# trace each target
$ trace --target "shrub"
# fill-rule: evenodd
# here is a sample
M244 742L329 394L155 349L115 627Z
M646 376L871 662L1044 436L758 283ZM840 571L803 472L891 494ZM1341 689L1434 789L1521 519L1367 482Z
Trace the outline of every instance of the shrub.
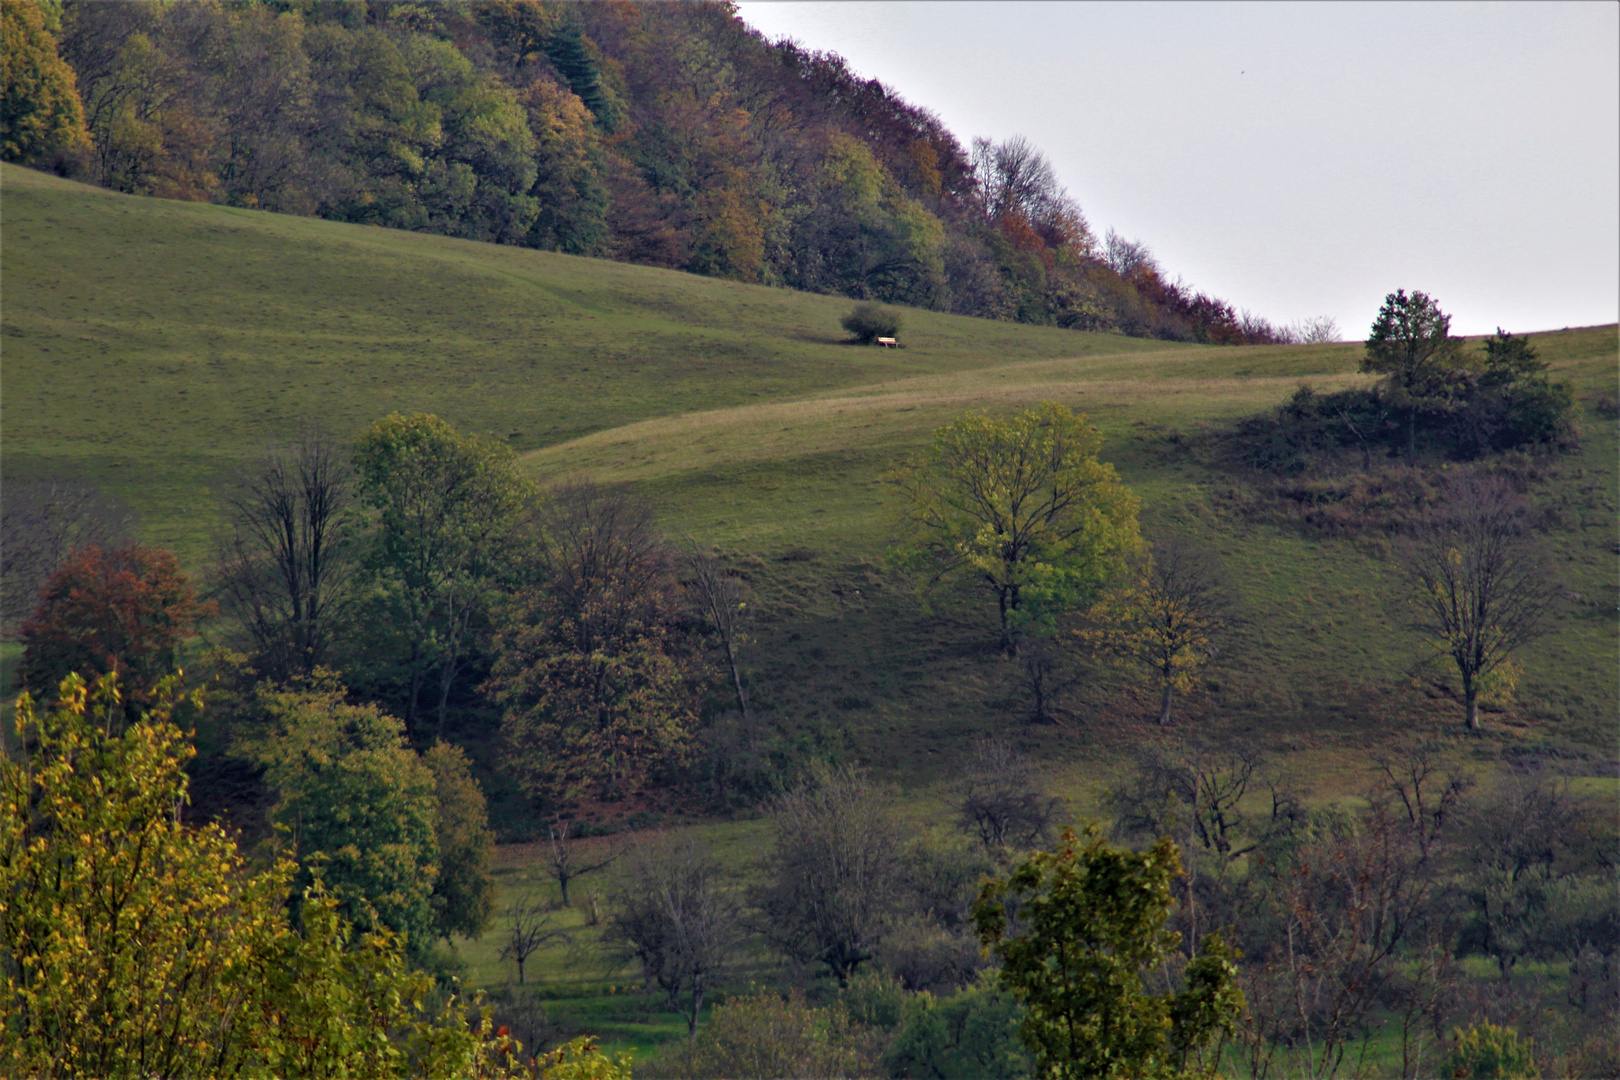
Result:
M931 995L920 995L909 1004L904 1021L882 1059L891 1075L940 1077L949 1080L993 1076L1017 1080L1031 1075L1031 1061L1017 1034L1025 1011L1013 994L986 982L936 1001Z
M1521 1043L1515 1029L1484 1023L1454 1032L1453 1046L1442 1075L1463 1080L1529 1080L1540 1075L1534 1064L1529 1039Z
M869 1076L875 1073L871 1035L855 1025L842 1005L812 1007L798 993L785 998L775 994L765 993L737 998L715 1008L707 1028L697 1037L636 1071L638 1078L686 1080L715 1077L746 1077L764 1079L797 1077Z
M875 304L861 303L841 320L841 324L852 336L854 341L861 344L870 344L880 337L894 337L900 329L901 319L898 313Z

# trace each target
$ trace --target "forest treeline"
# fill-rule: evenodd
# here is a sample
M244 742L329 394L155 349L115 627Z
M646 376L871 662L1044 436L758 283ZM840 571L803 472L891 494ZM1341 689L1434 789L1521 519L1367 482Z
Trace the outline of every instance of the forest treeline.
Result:
M130 193L226 204L607 258L744 281L992 318L1182 341L1236 344L1333 337L1327 320L1281 328L1170 278L1144 244L1096 234L1040 149L1022 137L963 145L933 113L852 72L841 57L761 37L726 4L559 3L554 0L465 0L428 4L350 0L167 3L6 0L5 112L0 157Z

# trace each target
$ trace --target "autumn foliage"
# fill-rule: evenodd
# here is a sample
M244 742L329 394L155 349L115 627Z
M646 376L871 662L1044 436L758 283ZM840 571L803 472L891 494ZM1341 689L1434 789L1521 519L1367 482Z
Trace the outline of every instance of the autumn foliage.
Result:
M321 217L628 261L738 280L993 318L1210 343L1278 341L1265 320L1238 317L1231 306L1171 279L1150 257L1119 267L1099 249L1084 215L1041 150L1022 136L965 145L934 114L852 70L841 56L762 37L728 4L575 4L541 0L502 0L473 4L52 4L7 0L4 159L56 167L115 190Z
M64 1077L294 1075L511 1077L532 1074L515 1066L516 1045L454 998L436 1010L421 1004L432 979L406 966L398 937L386 930L359 935L320 886L292 893L293 865L282 859L257 867L217 823L194 828L184 820L189 781L184 765L195 751L169 717L178 702L172 678L152 689L152 708L127 726L114 723L123 706L115 674L88 688L76 675L63 681L54 704L39 709L27 694L16 705L16 733L32 748L25 760L0 759L0 1002L0 1075Z
M577 486L556 491L544 520L544 583L515 597L496 642L497 658L485 690L503 710L503 732L515 772L532 793L566 802L586 797L623 797L638 791L654 768L681 760L697 725L698 693L709 676L689 647L671 555L654 533L647 505L594 486Z
M165 550L132 545L107 552L93 546L72 556L47 582L36 610L22 628L24 684L37 692L51 690L72 671L89 677L117 673L125 695L136 704L145 703L159 681L176 667L177 647L193 634L196 619L205 611L173 555Z

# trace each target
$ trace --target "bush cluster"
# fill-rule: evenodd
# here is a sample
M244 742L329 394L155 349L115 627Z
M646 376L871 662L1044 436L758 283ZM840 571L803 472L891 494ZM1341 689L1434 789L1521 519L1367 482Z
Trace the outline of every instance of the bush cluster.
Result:
M851 334L854 341L861 344L871 344L881 337L894 337L900 329L901 319L898 313L875 304L862 303L841 319L842 327Z

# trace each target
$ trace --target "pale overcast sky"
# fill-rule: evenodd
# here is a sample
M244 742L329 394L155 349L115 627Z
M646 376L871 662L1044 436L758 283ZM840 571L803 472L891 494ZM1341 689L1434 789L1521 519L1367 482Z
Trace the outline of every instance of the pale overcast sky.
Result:
M1026 135L1045 151L1100 238L1110 226L1149 245L1172 276L1280 323L1323 313L1335 317L1345 338L1363 337L1384 295L1398 287L1428 291L1452 317L1457 334L1539 330L1616 321L1620 302L1620 5L1610 2L1544 3L1194 3L739 3L740 16L767 36L843 55L858 74L882 80L908 101L934 110L965 146L976 136Z

